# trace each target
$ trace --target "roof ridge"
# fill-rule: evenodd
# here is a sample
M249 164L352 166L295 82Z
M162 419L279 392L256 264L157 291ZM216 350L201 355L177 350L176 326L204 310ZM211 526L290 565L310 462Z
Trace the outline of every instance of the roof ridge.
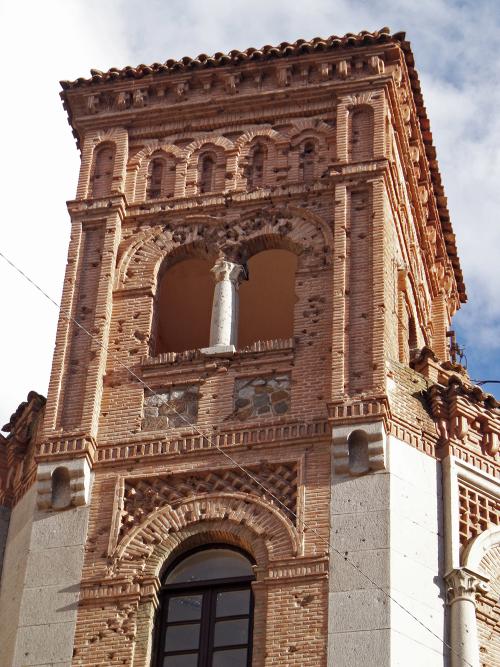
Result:
M342 36L332 35L328 37L314 37L309 40L299 39L291 43L285 41L277 45L265 45L259 48L251 47L244 50L233 49L227 53L217 52L211 56L203 53L195 57L185 56L177 60L169 59L162 63L140 64L135 67L128 65L121 68L112 67L105 72L94 68L90 70L91 78L80 77L72 81L66 80L59 81L64 90L114 80L120 78L140 78L154 73L177 72L188 69L223 66L231 64L239 64L248 60L254 60L298 55L319 50L325 50L343 47L368 45L372 43L380 43L393 39L397 41L404 41L406 32L391 33L390 28L385 26L376 31L363 30L358 33L347 33Z

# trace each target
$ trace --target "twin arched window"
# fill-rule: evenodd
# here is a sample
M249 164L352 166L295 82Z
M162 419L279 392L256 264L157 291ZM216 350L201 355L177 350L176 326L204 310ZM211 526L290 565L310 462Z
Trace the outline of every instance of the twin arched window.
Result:
M254 578L251 561L242 552L226 547L214 546L193 552L175 563L165 576L160 594L160 605L156 622L156 652L154 664L158 667L248 667L251 663L253 597L250 585Z
M168 267L159 280L156 296L156 308L153 341L153 354L191 350L208 347L215 282L211 272L212 262L200 257L186 257ZM239 306L238 349L244 348L259 340L285 339L293 337L295 302L296 304L295 284L298 259L296 253L283 249L275 248L262 250L251 256L247 264L247 278L238 286Z

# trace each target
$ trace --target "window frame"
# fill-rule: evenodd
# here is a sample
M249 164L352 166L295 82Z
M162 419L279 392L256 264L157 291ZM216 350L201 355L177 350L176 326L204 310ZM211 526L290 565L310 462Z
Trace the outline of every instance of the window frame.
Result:
M200 634L198 649L198 667L205 667L212 664L214 654L214 650L230 650L247 648L247 659L246 666L251 667L252 661L253 633L255 600L251 584L255 579L254 575L167 584L162 584L158 594L159 602L154 624L155 628L154 635L153 653L151 665L155 667L163 667L163 663L166 656L188 654L193 653L194 649L168 652L164 650L167 627L171 625L183 625L190 621L174 621L169 623L168 616L169 599L174 596L185 593L189 595L194 595L198 594L202 596L202 605L199 622ZM248 617L248 636L247 643L222 647L214 647L215 625L218 621L243 619ZM231 616L216 617L216 605L218 592L248 590L250 595L248 614L238 614ZM253 565L253 560L244 550L225 544L210 544L184 553L172 563L162 576L163 581L184 560L196 553L210 550L221 549L233 551L242 555Z

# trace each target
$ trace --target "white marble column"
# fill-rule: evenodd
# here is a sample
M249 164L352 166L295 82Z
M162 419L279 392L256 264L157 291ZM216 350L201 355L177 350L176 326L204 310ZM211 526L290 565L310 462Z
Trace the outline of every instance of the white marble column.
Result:
M244 273L244 266L219 258L212 269L216 281L212 309L210 339L210 347L200 350L206 354L234 352L237 344L238 318L238 287Z
M450 610L450 625L451 667L480 667L476 615L476 593L483 593L488 590L487 581L483 576L464 567L453 570L445 576L447 599Z

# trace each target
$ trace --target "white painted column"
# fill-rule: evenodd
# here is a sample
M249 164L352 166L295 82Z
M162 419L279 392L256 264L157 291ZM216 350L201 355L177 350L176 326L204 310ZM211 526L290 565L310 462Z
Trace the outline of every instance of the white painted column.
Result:
M243 266L220 258L211 270L216 280L212 309L210 337L210 347L202 349L205 354L216 353L234 352L237 344L238 318L238 289L244 270Z
M485 593L488 588L484 577L464 567L453 570L444 577L447 587L447 601L450 608L450 625L451 667L480 667L476 615L476 604L475 595L479 592Z

